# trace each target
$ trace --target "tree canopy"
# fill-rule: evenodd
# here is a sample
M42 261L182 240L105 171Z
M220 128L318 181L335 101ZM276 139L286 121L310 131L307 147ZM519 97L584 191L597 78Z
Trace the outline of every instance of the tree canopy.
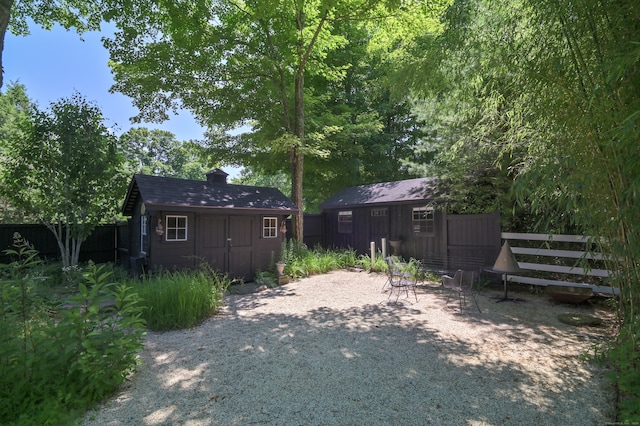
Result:
M336 144L332 137L343 130L342 124L335 113L325 121L322 114L314 114L311 121L306 119L305 110L338 99L329 97L320 89L343 81L353 64L345 59L333 61L327 59L351 44L345 33L350 22L355 26L375 21L379 23L403 7L425 13L422 2L401 2L390 0L300 0L292 2L270 1L195 0L178 4L171 2L149 3L138 1L125 5L122 13L114 18L119 31L105 44L110 51L116 82L114 89L131 97L141 112L138 119L163 120L172 108L187 108L196 116L200 123L210 129L209 136L216 139L213 143L225 143L232 153L256 159L268 156L270 161L288 165L291 176L292 199L299 207L304 208L302 186L305 158L325 158ZM252 130L236 138L228 137L227 130L245 125ZM294 220L294 236L302 237L302 216Z
M15 206L27 214L37 217L56 237L64 266L77 265L80 246L96 225L115 220L118 207L116 201L124 192L127 182L123 174L123 156L116 136L105 126L103 117L98 107L86 101L82 96L76 94L71 97L52 103L48 111L40 111L34 105L29 112L29 118L21 124L22 133L5 141L6 148L0 161L2 177L1 194Z
M199 180L204 180L206 172L213 168L205 165L202 161L203 153L203 147L192 141L179 142L173 133L167 131L155 129L151 130L143 127L129 129L130 130L120 135L119 139L125 155L127 166L131 170L131 174L136 173ZM218 163L214 161L214 165Z

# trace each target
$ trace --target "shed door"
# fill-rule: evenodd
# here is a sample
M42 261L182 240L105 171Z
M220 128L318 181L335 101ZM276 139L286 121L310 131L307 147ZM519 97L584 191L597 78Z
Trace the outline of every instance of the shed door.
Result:
M387 207L382 208L372 208L370 211L370 229L369 233L371 241L375 242L377 250L381 248L381 239L383 238L390 239L389 212Z
M227 246L228 224L228 216L202 215L200 219L201 228L197 235L198 235L199 246L198 255L204 258L214 270L224 273L228 273L228 250Z
M229 216L229 239L228 243L229 257L229 263L228 272L231 278L242 277L251 277L252 273L253 254L254 216Z

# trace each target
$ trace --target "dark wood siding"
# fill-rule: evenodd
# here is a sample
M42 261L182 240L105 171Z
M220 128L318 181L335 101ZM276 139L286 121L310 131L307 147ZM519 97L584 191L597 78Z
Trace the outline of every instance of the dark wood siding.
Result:
M442 258L451 257L471 257L484 260L485 264L491 265L500 249L500 213L481 215L447 215L444 211L435 210L433 217L433 232L417 233L413 228L413 207L424 207L424 202L414 203L387 205L388 210L386 220L380 216L372 215L372 210L381 208L381 206L324 210L324 243L325 247L354 248L361 254L369 253L371 242L375 242L376 248L380 251L382 237L387 239L387 253L391 253L388 240L401 240L399 255L406 258L426 259L436 257ZM353 231L347 234L338 232L338 213L342 210L351 210L353 214Z
M158 218L161 218L165 228L163 236L158 235L153 232L150 242L149 252L147 253L148 259L148 267L153 268L163 267L170 270L194 268L201 262L197 259L196 244L196 236L198 232L201 232L195 219L195 214L186 212L177 212L167 211L151 215L153 223L157 223ZM167 215L176 216L187 216L187 241L167 241L166 218ZM138 223L136 238L132 238L132 241L139 240L139 225Z
M164 211L151 213L150 224L155 224L159 217L163 219L168 215L187 216L188 241L166 241L166 235L158 236L154 231L156 225L150 225L150 247L147 257L147 264L149 268L192 269L204 262L220 273L227 274L232 278L252 280L257 269L268 270L279 257L283 236L278 230L276 238L264 238L263 233L263 217L274 217L279 225L286 217L282 215L272 214L220 214ZM134 230L131 238L132 242L139 238L139 225Z
M228 229L228 216L224 215L200 215L198 219L198 231L195 236L197 240L197 249L199 256L215 270L224 273L228 270L228 251L227 247Z
M492 265L495 261L500 249L501 242L500 216L498 212L490 214L464 215L449 215L447 218L447 254L451 257L472 257L484 260L485 265Z

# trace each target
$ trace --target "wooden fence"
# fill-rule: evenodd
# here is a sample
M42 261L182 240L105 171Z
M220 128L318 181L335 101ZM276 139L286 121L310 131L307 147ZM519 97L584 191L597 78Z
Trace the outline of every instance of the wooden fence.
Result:
M551 285L590 288L595 292L609 294L618 294L618 289L610 286L609 281L613 273L603 267L603 254L589 250L590 238L585 236L518 233L503 233L501 239L508 240L520 268L525 271L523 275L508 275L509 281L532 285L545 286Z
M35 224L2 224L0 227L0 263L7 263L12 260L4 253L4 250L12 248L13 242L13 236L16 231L31 244L39 253L41 259L56 260L60 259L60 255L57 243L53 233L43 225ZM98 226L83 243L81 248L79 261L84 262L91 260L97 263L116 262L117 258L116 247L116 224Z

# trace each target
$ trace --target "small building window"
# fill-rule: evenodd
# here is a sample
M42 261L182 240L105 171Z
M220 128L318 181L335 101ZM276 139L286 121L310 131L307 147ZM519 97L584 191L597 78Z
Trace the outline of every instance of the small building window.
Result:
M387 216L388 209L386 208L373 208L371 211L371 216L374 217Z
M143 215L142 217L141 215L141 234L142 236L146 236L147 235L148 221L148 217Z
M352 233L352 211L338 211L338 233Z
M178 216L166 215L166 241L187 241L187 216Z
M263 238L277 238L277 217L263 217Z
M414 233L429 234L434 233L434 212L433 208L429 207L414 207L412 213L412 217L413 229Z
M145 242L147 234L148 222L148 218L145 214L141 216L140 227L140 252L144 254L145 252Z

